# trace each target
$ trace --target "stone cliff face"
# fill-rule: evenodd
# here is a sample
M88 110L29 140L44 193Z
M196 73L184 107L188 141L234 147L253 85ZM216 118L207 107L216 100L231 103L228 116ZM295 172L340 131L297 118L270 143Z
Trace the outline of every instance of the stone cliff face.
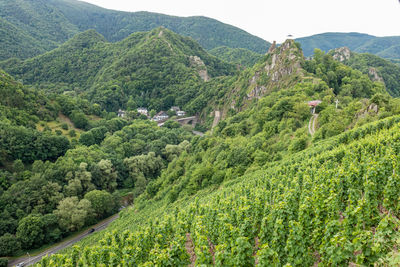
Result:
M349 48L347 47L342 47L333 50L333 54L332 55L334 59L338 61L343 62L351 58L351 52Z
M271 46L265 57L265 61L257 65L251 70L239 77L235 87L229 94L225 103L223 118L228 109L242 110L246 108L252 100L258 99L276 90L285 90L285 89L293 86L301 80L305 72L301 67L304 57L301 50L293 40L288 40L278 47L275 42Z
M301 78L303 74L301 63L304 60L302 52L296 45L293 40L288 40L279 47L276 47L275 42L270 48L267 54L267 60L264 67L260 70L256 72L249 82L251 87L255 87L247 94L248 99L259 98L276 88L282 88L289 86L294 77Z
M378 81L384 83L384 82L383 78L379 75L376 69L377 68L371 67L370 67L368 71L369 77L370 77L372 81Z
M199 75L202 79L205 82L210 80L205 63L197 56L190 56L189 59L191 67L193 67L197 69Z

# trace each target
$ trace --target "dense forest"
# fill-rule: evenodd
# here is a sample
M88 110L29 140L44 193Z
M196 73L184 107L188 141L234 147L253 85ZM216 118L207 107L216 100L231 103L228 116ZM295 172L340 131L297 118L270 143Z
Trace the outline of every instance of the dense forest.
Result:
M235 67L209 54L197 43L189 38L178 35L160 26L152 31L133 34L120 42L114 43L109 43L99 34L93 30L86 31L77 35L58 48L42 55L23 61L11 59L0 64L6 71L26 83L49 92L74 94L85 98L100 105L102 109L115 112L119 109L133 109L142 106L158 111L167 109L175 105L185 108L186 103L191 99L195 98L204 81L214 77L233 74ZM190 110L195 113L200 110Z
M0 71L0 91L3 97L0 101L0 153L0 255L5 256L19 253L19 249L30 249L59 240L70 233L79 230L119 210L121 197L125 195L119 192L125 188L131 188L127 193L130 198L140 195L145 189L147 184L175 157L187 148L192 137L191 132L182 128L176 123L169 123L161 128L146 118L131 120L117 118L111 113L102 118L90 120L96 110L96 105L91 105L86 101L65 95L45 95L27 87L14 80L6 72ZM55 123L63 116L70 116L70 125L64 122L60 124L58 129L52 129L48 126Z
M213 49L209 50L209 53L227 62L235 64L239 66L240 67L251 67L262 58L262 55L244 48L232 48L224 46L220 47L217 47Z
M241 30L204 17L182 18L144 12L132 13L107 10L79 1L67 0L7 1L0 2L0 41L5 47L0 54L0 209L0 267L9 259L51 245L80 232L117 212L120 217L103 231L96 232L58 254L44 257L36 266L315 266L399 266L399 174L400 82L400 68L396 65L397 37L380 38L361 34L324 34L272 45ZM197 121L197 125L180 125L171 106L178 106ZM159 125L150 118L161 109L173 117ZM392 59L384 59L376 55L351 52L347 47L324 53L343 44L357 52L369 52ZM151 116L138 113L137 107L146 107Z
M226 46L234 48L245 48L260 53L265 53L269 47L269 43L262 39L233 26L225 24L213 19L205 17L178 17L148 12L124 12L105 9L78 0L37 0L33 1L25 0L16 1L12 0L2 0L0 4L0 25L5 27L0 27L0 46L4 48L0 52L0 61L14 57L24 59L41 54L57 47L79 32L94 29L104 36L108 41L115 42L123 39L136 32L149 31L157 27L163 26L180 34L194 39L207 49L211 49L220 46Z
M355 53L351 53L351 55L348 59L343 61L343 63L355 69L359 70L363 73L368 75L374 80L383 81L390 95L394 97L400 97L400 66L397 65L389 61L374 55L366 53L361 54Z

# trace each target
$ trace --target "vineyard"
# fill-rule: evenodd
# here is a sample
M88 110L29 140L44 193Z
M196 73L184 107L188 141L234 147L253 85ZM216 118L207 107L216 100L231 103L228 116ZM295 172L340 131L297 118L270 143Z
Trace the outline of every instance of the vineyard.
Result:
M396 252L400 241L398 233L400 206L398 190L400 182L400 116L396 116L371 123L318 143L307 149L241 178L223 183L218 191L211 193L202 190L194 197L179 201L167 207L155 202L137 213L131 208L121 214L121 219L114 224L112 230L103 236L96 246L75 246L65 254L53 255L42 260L39 266L161 266L206 265L227 266L309 266L316 265L320 266L399 265L400 257Z

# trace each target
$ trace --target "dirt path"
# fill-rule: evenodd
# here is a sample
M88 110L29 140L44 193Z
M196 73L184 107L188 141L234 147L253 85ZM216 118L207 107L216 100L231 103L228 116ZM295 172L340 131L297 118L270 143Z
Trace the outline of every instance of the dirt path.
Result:
M56 246L52 247L41 253L37 255L29 257L27 256L13 260L9 261L8 266L14 266L19 263L23 262L26 264L23 266L28 266L36 263L41 260L41 258L45 256L46 255L51 255L56 253L62 249L63 249L81 240L90 234L88 231L87 231L67 241L65 241ZM92 227L93 228L95 229L95 232L101 231L101 230L105 229L108 225L119 217L119 214L117 214L104 220Z
M318 114L313 114L313 115L310 119L308 127L309 134L312 136L314 135L315 131L315 127L316 121L318 117Z
M220 111L217 111L216 109L214 119L212 126L213 129L216 125L217 125L220 120Z
M185 246L186 250L190 257L190 261L191 263L187 266L191 267L195 266L196 256L196 255L194 251L194 246L193 241L191 237L190 233L186 233L186 242Z
M192 131L193 134L203 137L204 135L204 133L197 131Z

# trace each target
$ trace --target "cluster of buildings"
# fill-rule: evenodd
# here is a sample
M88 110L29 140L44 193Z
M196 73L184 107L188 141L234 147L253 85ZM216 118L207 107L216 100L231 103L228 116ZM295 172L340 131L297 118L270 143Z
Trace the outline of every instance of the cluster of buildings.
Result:
M169 117L169 116L166 111L161 111L151 118L151 120L156 121L158 122L167 120ZM181 110L180 109L178 106L172 106L170 109L170 110L175 112L175 114L179 117L184 117L186 114L186 112ZM148 109L143 107L140 107L136 109L138 113L144 115L148 117L150 116ZM126 116L126 112L123 110L119 109L117 116L122 118Z

